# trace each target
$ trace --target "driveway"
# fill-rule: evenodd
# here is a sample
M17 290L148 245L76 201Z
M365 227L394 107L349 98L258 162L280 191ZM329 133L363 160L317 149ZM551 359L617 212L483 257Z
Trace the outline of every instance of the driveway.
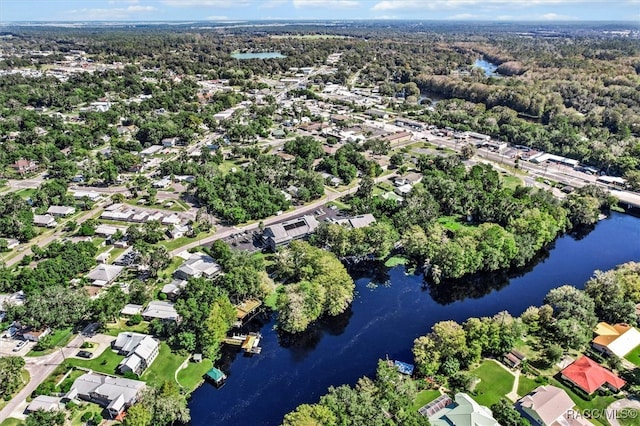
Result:
M25 357L26 368L29 372L31 377L29 382L0 412L0 419L5 419L11 417L24 418L24 411L27 405L26 399L65 359L74 355L77 351L83 341L83 337L78 335L64 348L58 350L48 355L40 357Z
M620 426L618 418L626 418L626 413L623 409L634 409L640 411L640 401L625 398L625 399L618 400L609 405L607 409L607 419L611 426ZM629 414L637 414L635 411ZM631 415L627 417L632 418Z

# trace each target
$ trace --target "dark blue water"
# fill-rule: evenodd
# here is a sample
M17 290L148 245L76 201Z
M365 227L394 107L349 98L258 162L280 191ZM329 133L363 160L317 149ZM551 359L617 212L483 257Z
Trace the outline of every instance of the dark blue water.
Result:
M483 59L476 59L473 66L481 68L484 72L485 76L490 77L492 76L495 77L500 75L496 72L498 66L494 64Z
M367 277L357 278L357 295L350 311L335 319L325 322L294 340L280 340L273 330L273 321L266 322L262 329L262 354L249 357L238 354L227 355L223 368L229 377L225 386L218 391L207 383L194 392L190 405L193 425L278 425L286 413L303 403L315 403L330 385L352 384L363 375L373 376L378 358L386 357L412 362L411 347L415 338L428 332L435 322L451 319L461 322L472 316L489 316L505 309L518 316L530 305L540 305L549 289L565 284L582 287L596 269L605 270L631 260L640 261L640 218L614 213L610 218L600 222L593 231L580 239L570 236L561 237L540 260L521 276L494 275L452 290L431 292L423 287L422 277L405 275L403 268L369 270ZM389 283L372 287L372 280Z

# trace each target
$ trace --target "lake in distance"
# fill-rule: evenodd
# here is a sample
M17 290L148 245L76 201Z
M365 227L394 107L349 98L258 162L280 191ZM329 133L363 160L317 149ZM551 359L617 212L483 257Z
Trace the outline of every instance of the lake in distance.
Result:
M260 329L263 336L261 354L249 357L234 351L226 351L220 366L228 376L227 383L219 390L206 383L194 392L189 404L193 426L216 425L279 425L286 413L303 403L316 403L329 386L352 385L363 375L373 377L378 359L387 357L412 363L411 347L415 338L428 333L435 322L446 320L464 321L470 317L491 316L505 309L517 317L530 305L539 306L550 289L566 284L582 288L595 269L606 270L629 261L640 261L640 218L614 212L609 218L598 223L594 230L578 238L568 235L559 238L541 257L536 264L513 274L491 274L474 283L452 288L424 289L421 275L406 275L404 267L387 268L371 265L361 271L352 271L356 284L356 296L350 309L338 317L324 320L308 331L293 338L280 338L274 328L274 317L253 325L252 331Z
M271 59L284 58L287 57L279 52L268 52L246 53L240 53L236 52L231 54L231 57L241 60L256 59Z

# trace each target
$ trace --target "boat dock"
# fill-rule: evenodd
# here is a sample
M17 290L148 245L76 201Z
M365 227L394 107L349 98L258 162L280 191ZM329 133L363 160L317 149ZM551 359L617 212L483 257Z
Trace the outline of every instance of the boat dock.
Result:
M246 353L255 354L261 354L261 348L259 344L262 337L260 333L250 333L246 335L244 334L234 334L233 336L225 338L224 343L236 346L240 346Z
M214 367L213 367L204 375L205 379L209 381L219 388L220 387L224 384L227 377L222 371Z

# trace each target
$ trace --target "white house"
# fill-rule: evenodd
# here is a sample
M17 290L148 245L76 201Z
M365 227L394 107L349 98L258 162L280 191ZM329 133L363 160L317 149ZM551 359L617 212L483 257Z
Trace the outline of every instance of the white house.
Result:
M148 335L139 333L127 332L122 332L117 337L112 346L120 355L126 355L118 367L118 371L122 373L130 372L139 375L147 368L148 368L159 354L159 342Z

